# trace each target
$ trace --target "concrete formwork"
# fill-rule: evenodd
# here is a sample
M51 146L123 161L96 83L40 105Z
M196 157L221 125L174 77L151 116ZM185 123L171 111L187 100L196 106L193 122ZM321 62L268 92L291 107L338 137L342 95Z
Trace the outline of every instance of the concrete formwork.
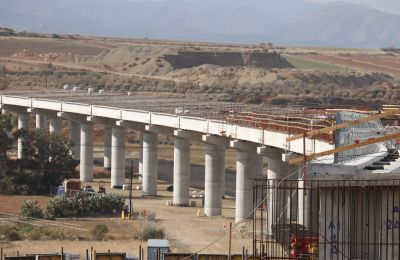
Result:
M307 194L312 195L311 208L319 214L309 214L310 220L306 223L301 223L297 221L273 223L270 234L268 219L259 223L260 212L270 215L270 208L265 212L261 206L254 219L254 244L259 245L260 241L265 244L265 250L267 257L280 257L280 259L295 259L305 251L306 245L313 259L327 259L331 260L358 259L372 260L377 259L399 259L400 247L400 179L390 180L367 180L363 179L349 180L308 180L301 185L295 180L284 181L277 186L271 187L268 179L256 180L255 194L273 194L271 190L297 190L300 197ZM281 209L277 214L283 214L285 210ZM270 235L266 242L264 234ZM319 201L315 206L313 201Z

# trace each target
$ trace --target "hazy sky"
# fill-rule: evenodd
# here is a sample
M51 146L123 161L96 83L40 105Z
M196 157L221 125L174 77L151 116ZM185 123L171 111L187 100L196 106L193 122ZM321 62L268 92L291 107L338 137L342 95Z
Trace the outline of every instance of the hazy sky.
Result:
M374 8L382 10L388 12L398 14L400 15L400 0L340 0L343 2L348 2L366 4ZM322 3L333 2L337 2L337 0L308 0L306 1Z

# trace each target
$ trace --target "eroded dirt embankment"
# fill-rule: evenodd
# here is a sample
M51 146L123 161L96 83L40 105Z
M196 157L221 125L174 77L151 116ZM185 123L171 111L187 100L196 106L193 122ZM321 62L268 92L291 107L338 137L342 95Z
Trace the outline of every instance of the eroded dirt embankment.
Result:
M191 68L207 64L215 65L223 67L253 67L270 69L273 68L289 68L293 66L285 60L285 59L275 52L219 52L197 51L178 51L177 54L168 54L164 55L164 59L169 63L170 63L173 69L178 69Z

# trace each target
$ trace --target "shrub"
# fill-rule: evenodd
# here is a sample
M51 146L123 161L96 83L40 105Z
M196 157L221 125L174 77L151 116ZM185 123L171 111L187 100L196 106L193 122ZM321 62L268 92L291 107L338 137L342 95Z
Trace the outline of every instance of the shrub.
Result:
M94 215L112 215L115 209L116 213L121 211L124 205L124 199L121 195L111 194L97 194L89 196L81 193L79 193L70 197L56 197L52 198L46 206L45 214L46 218L67 217L78 217Z
M5 235L6 239L10 241L17 241L22 239L22 237L18 231L14 229L12 229L8 231Z
M40 240L41 236L42 238L42 233L39 229L35 229L33 230L29 233L28 238L32 240Z
M25 200L22 205L21 208L21 215L32 218L43 218L43 211L39 205L37 200Z
M134 237L135 239L139 239L144 241L150 239L163 239L165 236L165 231L164 229L152 226L146 226L143 230Z
M107 226L104 224L98 224L92 229L91 233L94 240L103 240L106 235L109 231Z

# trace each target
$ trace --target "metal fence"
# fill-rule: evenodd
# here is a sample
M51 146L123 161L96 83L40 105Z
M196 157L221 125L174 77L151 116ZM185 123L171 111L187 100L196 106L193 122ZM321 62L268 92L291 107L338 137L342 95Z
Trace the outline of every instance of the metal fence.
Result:
M378 259L391 260L400 259L400 179L394 180L311 180L305 181L289 180L281 181L277 180L257 179L254 185L254 205L257 209L253 221L253 252L265 259L361 259L373 260Z

